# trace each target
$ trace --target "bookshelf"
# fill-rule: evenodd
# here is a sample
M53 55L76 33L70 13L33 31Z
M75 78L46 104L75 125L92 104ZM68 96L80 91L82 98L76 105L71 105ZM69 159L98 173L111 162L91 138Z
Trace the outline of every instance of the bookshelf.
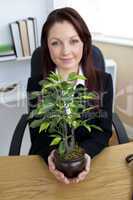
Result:
M35 1L33 0L28 0L18 1L16 0L12 1L8 0L4 0L1 4L0 21L0 45L5 44L12 44L12 39L9 27L9 23L11 23L17 20L25 19L29 17L32 17L37 19L38 35L39 41L40 43L40 39L42 26L45 20L47 15L53 7L53 0L46 1L42 0ZM27 56L25 57L15 58L11 58L0 61L0 88L5 87L16 82L18 85L16 89L5 94L0 93L0 103L4 102L2 101L8 102L17 101L25 98L27 96L26 95L25 91L28 78L30 75L30 64L31 56ZM19 91L17 97L16 95L16 91Z

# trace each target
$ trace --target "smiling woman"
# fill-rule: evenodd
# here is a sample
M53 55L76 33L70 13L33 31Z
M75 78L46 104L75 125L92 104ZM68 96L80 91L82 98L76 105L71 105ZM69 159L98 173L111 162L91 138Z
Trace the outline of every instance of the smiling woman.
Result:
M85 179L90 170L91 159L106 147L112 134L112 109L113 93L112 80L110 75L99 70L94 66L92 56L92 44L91 35L87 26L82 18L77 11L69 7L65 7L63 8L54 10L48 15L47 19L42 28L41 43L41 56L42 60L41 71L42 75L30 78L28 82L27 92L32 93L36 90L39 95L41 91L47 91L50 84L47 82L53 80L49 76L51 71L56 78L52 81L52 86L59 87L61 91L55 89L55 93L50 90L50 94L46 102L46 96L40 96L35 99L30 99L30 107L29 111L35 114L35 119L37 114L34 109L39 105L39 102L44 102L45 105L41 107L41 109L45 110L45 106L49 109L48 104L53 97L57 99L53 100L54 107L61 107L65 106L65 113L59 112L54 113L54 117L58 115L56 123L57 129L52 128L52 130L47 126L47 130L43 130L39 135L39 128L30 127L30 131L32 144L29 154L38 154L42 156L48 165L49 169L54 176L60 181L67 184L70 183L76 183ZM63 125L63 130L68 137L68 143L71 144L70 136L70 132L72 132L76 144L85 150L85 166L80 173L71 179L65 176L60 170L56 168L54 154L55 150L60 148L63 149L63 146L60 147L57 143L51 146L53 136L57 135L59 129L61 135L59 128L59 119L61 119L70 114L72 118L69 118L64 129ZM83 105L85 105L86 112L92 105L94 112L105 113L105 115L98 115L94 120L92 112L90 117L89 115L83 115ZM86 93L83 91L88 91L92 94L98 94L98 98L93 101L88 99L82 101L78 101L82 95L86 98ZM73 83L72 88L65 86L69 83L70 73L73 72L78 79L72 79ZM91 135L88 129L82 125L87 121L94 126L91 128ZM42 89L39 82L43 79L46 83ZM59 98L59 93L62 98L65 94L66 101L62 104L61 98ZM79 120L81 123L79 127L76 126L74 119ZM47 118L50 122L51 111L49 116L44 114L43 119ZM60 86L61 83L66 89L65 93ZM80 81L81 75L84 75L84 80ZM74 102L75 97L75 106L68 106ZM75 125L73 130L70 125L71 123ZM56 74L59 74L61 78L57 79ZM48 125L48 123L44 123L44 128ZM100 129L94 129L94 127L100 127ZM72 98L71 100L68 104L68 99ZM30 124L32 124L33 119L31 119ZM56 103L58 99L60 103ZM80 110L81 115L78 114ZM72 112L66 112L68 110ZM63 145L65 143L63 139ZM67 151L64 152L66 155Z
M79 64L82 57L83 51L83 43L80 38L74 27L73 28L72 24L66 21L62 21L64 22L59 22L54 24L52 28L50 30L48 36L48 46L50 55L57 68L56 68L59 74L66 80L69 73L74 72L78 72ZM65 31L68 30L70 31Z

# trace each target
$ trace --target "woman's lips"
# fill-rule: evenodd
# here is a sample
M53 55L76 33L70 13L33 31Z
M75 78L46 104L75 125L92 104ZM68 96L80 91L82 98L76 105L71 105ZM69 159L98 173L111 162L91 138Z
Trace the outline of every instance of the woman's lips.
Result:
M61 61L65 63L69 63L72 62L73 58L61 58Z

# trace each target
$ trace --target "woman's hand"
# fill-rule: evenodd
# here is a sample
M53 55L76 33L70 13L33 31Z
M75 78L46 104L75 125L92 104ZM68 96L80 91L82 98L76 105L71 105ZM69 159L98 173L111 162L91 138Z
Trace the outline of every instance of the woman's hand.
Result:
M84 180L89 172L90 170L91 157L87 154L85 154L86 161L86 165L84 170L78 174L78 176L72 179L71 180L72 183L77 183Z
M54 151L56 150L53 150L50 155L49 154L48 161L49 169L51 172L56 178L58 180L66 184L73 183L77 183L84 180L89 172L90 170L90 164L91 160L89 155L87 154L85 154L86 162L85 170L82 171L77 177L70 179L64 176L64 174L60 171L56 169L54 162Z

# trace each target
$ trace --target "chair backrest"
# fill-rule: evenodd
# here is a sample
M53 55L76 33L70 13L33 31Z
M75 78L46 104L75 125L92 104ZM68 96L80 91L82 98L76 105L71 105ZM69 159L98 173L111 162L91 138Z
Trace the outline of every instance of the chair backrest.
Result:
M35 77L39 75L41 75L41 51L42 51L41 47L38 47L34 52L31 59L31 77ZM92 53L94 66L99 69L103 71L105 71L105 64L103 55L100 49L97 47L93 45L92 48Z
M103 71L105 71L105 64L104 57L100 49L97 47L93 45L92 48L92 54L94 66L99 69Z

